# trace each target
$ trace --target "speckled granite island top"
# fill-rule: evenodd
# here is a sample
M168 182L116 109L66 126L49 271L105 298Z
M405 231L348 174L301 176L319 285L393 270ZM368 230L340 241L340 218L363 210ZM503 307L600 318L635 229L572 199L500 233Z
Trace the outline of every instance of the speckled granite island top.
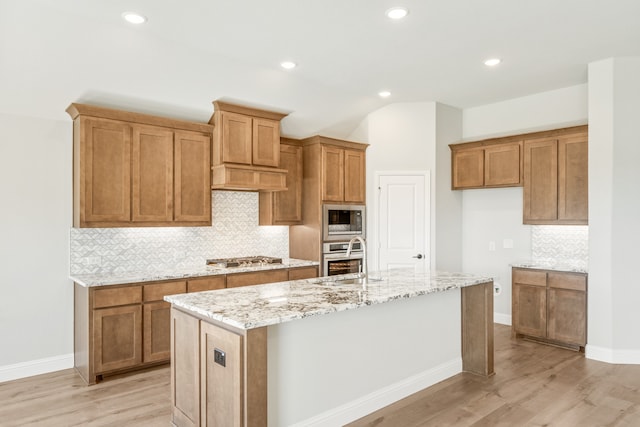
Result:
M82 286L89 287L94 287L155 281L193 278L198 277L260 271L311 266L316 266L320 264L315 261L311 261L295 259L283 259L281 264L271 264L243 267L233 267L225 268L203 265L190 268L170 269L162 271L149 271L119 272L104 274L86 274L70 275L70 279Z
M438 272L415 273L409 269L398 269L380 273L373 273L370 277L380 277L379 281L370 281L366 291L358 284L335 284L336 280L355 277L355 275L335 276L225 289L195 293L165 296L164 299L180 309L245 330L268 326L313 316L355 309L396 300L413 298L422 295L486 283L494 280L489 277L460 273Z

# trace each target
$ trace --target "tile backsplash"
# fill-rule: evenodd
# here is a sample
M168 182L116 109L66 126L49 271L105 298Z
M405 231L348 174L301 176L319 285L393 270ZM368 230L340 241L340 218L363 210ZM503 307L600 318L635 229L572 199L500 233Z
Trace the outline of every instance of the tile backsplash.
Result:
M588 226L557 226L531 226L532 236L531 242L532 246L532 260L535 262L558 264L568 263L586 268L588 265Z
M288 226L258 226L259 208L257 192L212 191L212 227L155 227L133 228L72 228L70 233L70 274L98 274L133 271L157 271L203 265L208 258L215 258L260 255L287 258L289 253L288 238Z

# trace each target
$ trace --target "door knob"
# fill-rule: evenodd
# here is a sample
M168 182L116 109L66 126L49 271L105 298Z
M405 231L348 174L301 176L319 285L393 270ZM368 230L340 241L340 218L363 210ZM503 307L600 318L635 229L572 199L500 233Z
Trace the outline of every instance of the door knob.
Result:
M423 257L423 255L421 254L419 254L412 257L413 258L422 259Z

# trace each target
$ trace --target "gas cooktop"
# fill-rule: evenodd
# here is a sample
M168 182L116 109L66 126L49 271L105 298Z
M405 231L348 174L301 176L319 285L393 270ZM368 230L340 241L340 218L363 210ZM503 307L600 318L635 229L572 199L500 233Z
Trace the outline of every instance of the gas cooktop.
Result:
M207 259L206 264L211 266L223 268L236 267L243 267L264 265L271 264L281 264L283 259L274 257L262 256L251 256L249 257L221 258L222 259Z

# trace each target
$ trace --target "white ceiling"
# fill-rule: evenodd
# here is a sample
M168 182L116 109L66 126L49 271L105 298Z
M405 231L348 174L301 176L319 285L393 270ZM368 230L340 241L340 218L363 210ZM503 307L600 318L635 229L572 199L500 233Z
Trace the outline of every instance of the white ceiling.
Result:
M0 0L0 111L67 120L64 110L70 102L82 102L205 122L214 110L210 102L219 98L291 113L283 122L283 133L296 138L320 133L345 138L368 113L392 102L438 101L461 109L587 82L587 63L613 56L640 56L640 0L203 0ZM391 22L383 12L397 4L410 8L410 15L402 22ZM150 19L140 27L122 21L121 12L135 9ZM482 65L487 57L502 57L503 63L493 70ZM288 72L278 65L287 58L296 61L300 66ZM385 100L376 95L383 88L393 93Z

